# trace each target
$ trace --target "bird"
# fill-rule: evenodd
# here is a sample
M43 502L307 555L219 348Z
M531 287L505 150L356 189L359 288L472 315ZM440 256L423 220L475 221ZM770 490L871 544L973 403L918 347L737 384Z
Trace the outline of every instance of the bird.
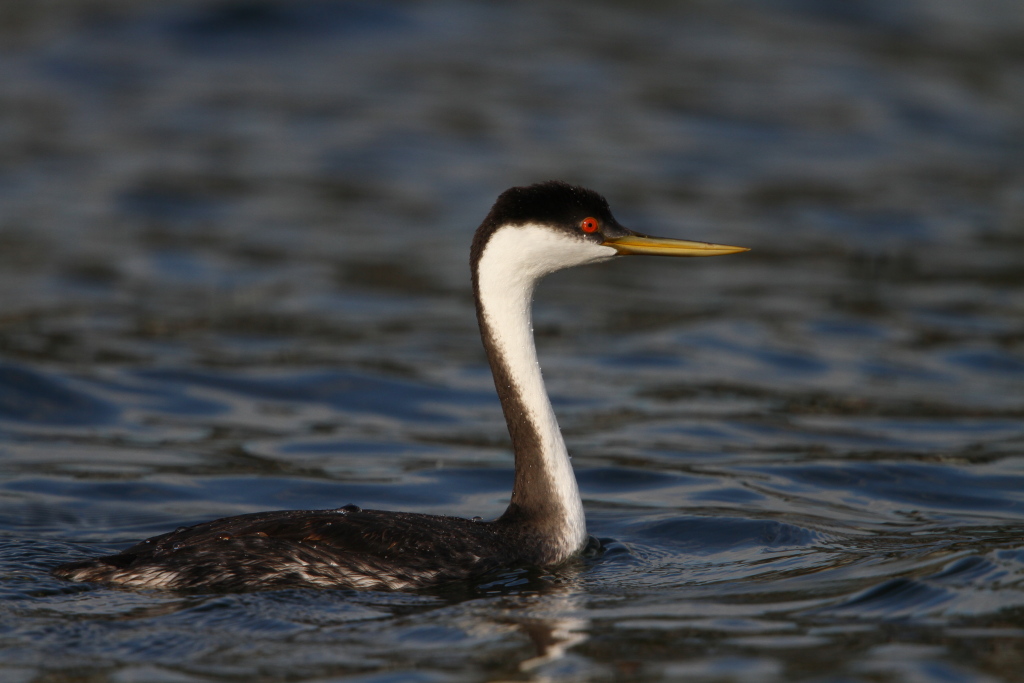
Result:
M508 189L502 192L476 231L470 249L473 294L480 333L514 452L514 481L508 508L495 520L364 509L352 504L326 510L290 510L245 514L187 526L148 539L115 554L60 565L52 572L61 579L144 589L238 591L303 587L390 591L409 591L478 578L511 567L555 568L578 556L588 544L584 510L568 452L543 382L532 330L531 311L534 288L544 276L564 268L607 261L624 255L713 256L749 251L742 247L648 236L625 228L613 217L606 198L591 190L556 180Z

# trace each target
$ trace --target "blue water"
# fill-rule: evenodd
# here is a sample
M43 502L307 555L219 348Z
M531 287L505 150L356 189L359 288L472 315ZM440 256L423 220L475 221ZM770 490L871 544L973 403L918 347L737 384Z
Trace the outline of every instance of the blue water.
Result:
M24 3L0 16L0 476L0 679L7 681L307 681L1017 681L1024 661L1024 159L1024 10L1015 3L754 1L703 3L558 2L525 4L214 0L147 2ZM57 581L48 572L59 563L112 551L185 524L239 513L345 505L493 518L508 504L513 458L476 329L467 262L471 234L501 189L553 177L588 185L607 195L620 221L643 232L751 246L752 252L720 259L630 259L554 275L539 288L534 321L542 363L601 552L551 573L515 570L480 582L409 594L298 590L216 595L122 590Z

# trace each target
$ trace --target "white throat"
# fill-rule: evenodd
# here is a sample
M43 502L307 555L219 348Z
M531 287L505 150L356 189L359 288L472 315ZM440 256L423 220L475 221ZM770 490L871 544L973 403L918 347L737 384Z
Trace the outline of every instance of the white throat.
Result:
M477 263L478 290L482 311L498 354L503 358L514 386L508 388L518 392L524 409L540 440L540 471L530 474L549 485L555 496L551 502L564 522L558 532L557 542L566 557L579 550L586 542L587 537L582 503L565 444L544 385L534 343L531 314L531 301L536 284L543 276L564 268L607 260L617 255L614 249L534 224L500 227L489 239Z

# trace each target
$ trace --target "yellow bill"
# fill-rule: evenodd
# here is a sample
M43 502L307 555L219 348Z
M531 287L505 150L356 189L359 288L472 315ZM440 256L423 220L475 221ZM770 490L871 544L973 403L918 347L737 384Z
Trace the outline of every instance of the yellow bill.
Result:
M637 235L630 235L623 237L606 239L602 244L613 248L623 255L655 255L685 257L699 257L723 255L749 251L749 248L694 241L650 237Z

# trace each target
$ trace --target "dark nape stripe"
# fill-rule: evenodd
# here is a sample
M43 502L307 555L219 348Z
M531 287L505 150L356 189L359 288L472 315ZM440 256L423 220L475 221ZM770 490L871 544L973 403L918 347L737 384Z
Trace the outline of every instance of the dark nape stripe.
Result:
M506 422L515 456L515 481L510 502L526 509L532 508L533 489L530 485L529 472L540 467L542 460L541 438L537 427L530 418L520 388L513 379L503 356L499 353L494 333L487 319L479 293L479 277L474 263L473 282L478 322L482 339Z
M552 481L543 475L543 456L541 438L538 428L528 415L519 386L515 383L502 356L498 353L493 333L477 295L477 311L481 334L512 443L515 462L514 484L509 505L503 515L495 522L496 528L515 547L522 560L542 565L558 560L555 554L558 550L551 541L560 537L563 531L566 511L556 504ZM474 289L478 287L474 272Z

